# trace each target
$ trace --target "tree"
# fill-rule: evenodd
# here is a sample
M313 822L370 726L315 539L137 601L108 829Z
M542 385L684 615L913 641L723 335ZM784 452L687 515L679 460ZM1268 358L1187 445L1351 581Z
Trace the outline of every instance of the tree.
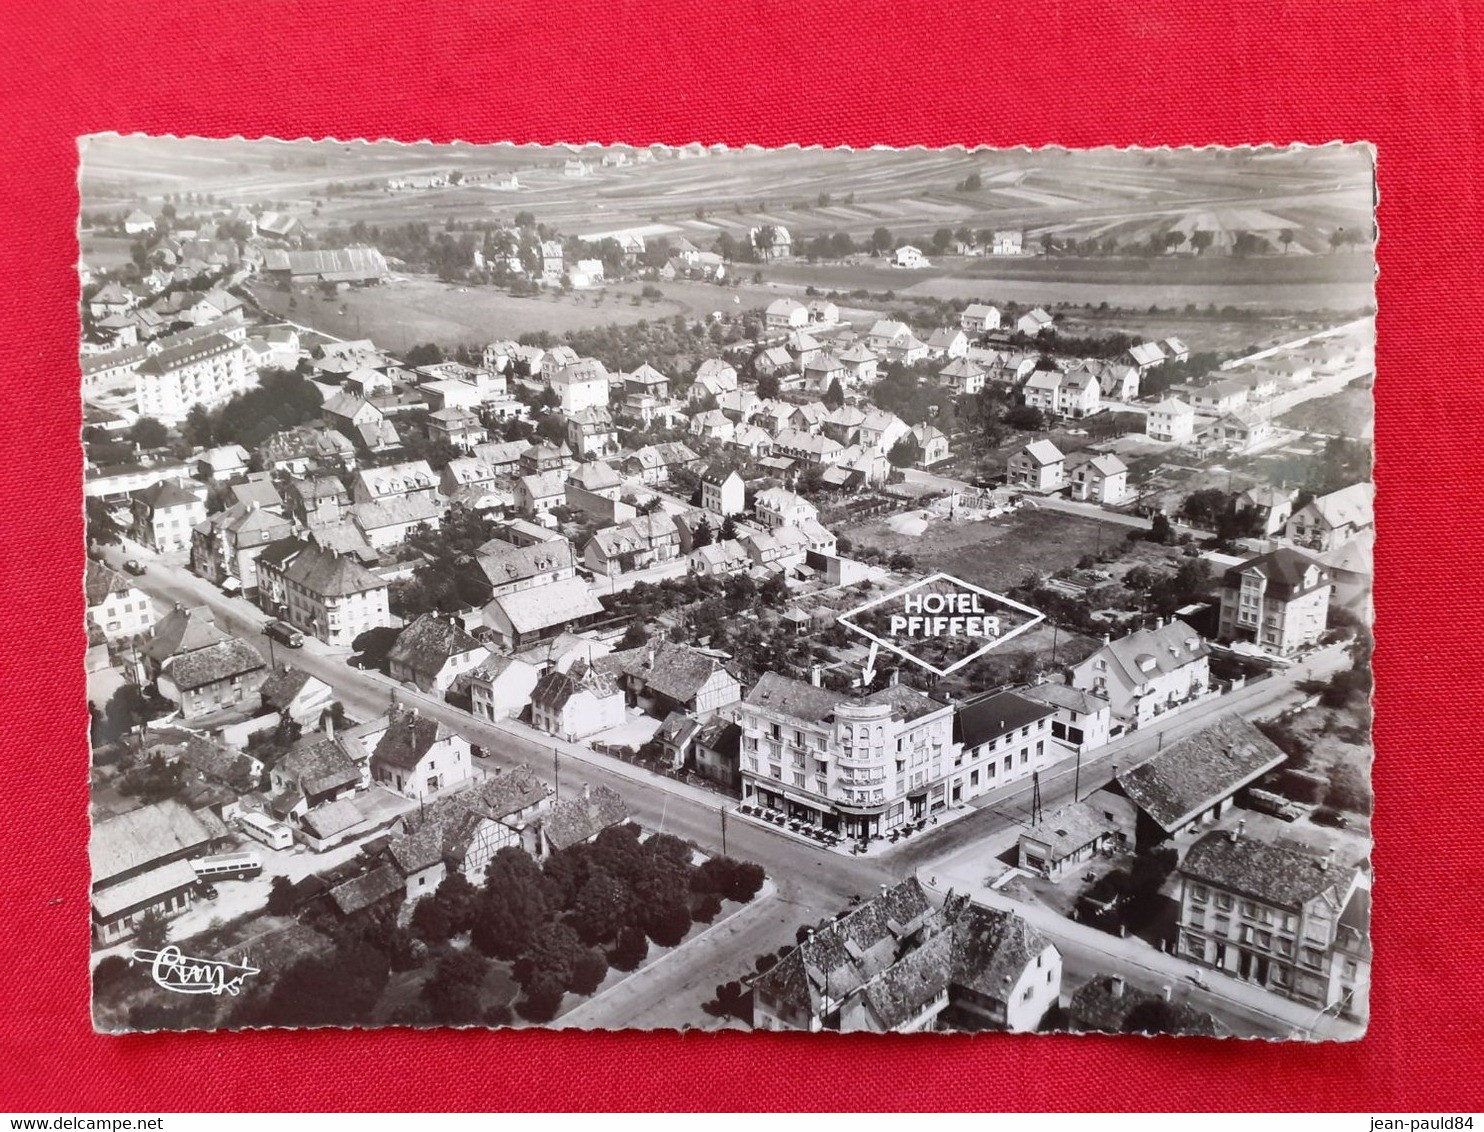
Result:
M780 572L773 574L764 582L759 591L759 597L765 605L774 608L780 608L788 599L788 588L784 575Z
M618 645L619 650L626 650L640 647L648 642L649 634L641 621L637 619L630 621Z
M427 1002L433 1021L450 1025L471 1024L481 1020L481 989L490 968L490 962L475 950L452 950L439 959L432 974L422 985L421 998Z
M718 537L719 541L726 541L735 540L738 536L738 529L734 517L730 515L725 516L721 525Z
M150 908L135 923L135 939L139 948L151 951L157 951L163 948L168 941L169 923L164 914L157 909Z
M721 911L721 900L715 893L707 893L697 902L691 913L694 922L710 924Z
M1174 535L1171 523L1167 515L1162 512L1158 512L1153 517L1150 531L1147 537L1151 541L1166 545L1174 541Z
M757 383L757 394L760 399L767 400L776 399L780 393L780 382L777 375L771 373L759 376Z
M1189 238L1192 249L1197 255L1201 254L1214 243L1214 233L1206 229L1197 229L1191 233Z
M508 847L496 853L486 870L486 881L474 903L471 926L471 941L482 953L496 958L514 959L526 949L534 927L548 921L552 908L548 883L531 857L519 848Z
M870 244L872 253L879 256L892 249L895 241L890 230L882 226L876 228L872 234Z
M129 440L143 449L154 449L163 447L170 442L170 434L168 428L154 417L140 416L130 427L125 434Z
M1283 248L1284 253L1287 254L1291 245L1296 241L1296 235L1293 229L1289 228L1285 228L1280 231L1278 239Z
M823 404L830 409L840 409L845 403L845 397L839 379L837 378L832 380L823 397Z
M918 451L916 444L909 434L896 441L892 446L887 455L888 462L894 467L899 468L913 467L917 459Z
M572 969L566 989L575 994L589 995L595 992L607 974L608 962L603 952L591 947L584 950L573 963Z
M715 537L709 519L703 515L698 522L692 533L693 548L701 548L712 544Z
M405 354L403 360L407 366L412 367L437 364L444 361L444 354L441 348L433 343L425 343L412 346Z
M549 1022L559 1010L565 993L564 983L549 973L541 973L524 987L525 995L516 1005L516 1012L529 1021L537 1023Z
M646 933L655 944L662 947L675 947L682 941L689 930L692 921L688 903L684 899L667 901L645 908L644 927Z
M1038 431L1046 427L1046 420L1042 411L1031 406L1021 405L1016 405L1007 410L1004 415L1004 423L1016 429Z
M104 500L94 497L88 497L86 501L86 524L87 538L90 545L99 546L120 545L125 528L115 522Z
M291 913L294 905L294 884L288 877L280 875L273 878L266 906L266 910L270 915L283 916Z
M346 1026L366 1023L389 978L390 964L387 955L368 944L358 941L347 941L330 954L301 959L285 970L266 1000L244 1004L244 1016L233 1020L242 1025L317 1026Z
M210 447L214 439L214 430L211 414L204 406L198 403L189 410L182 426L182 434L187 443L194 447Z
M633 924L625 926L619 930L615 946L610 955L610 961L615 968L622 971L633 971L646 958L649 946L647 937L641 928Z
M576 931L565 923L549 921L535 925L530 932L527 947L513 965L512 974L525 987L540 975L551 975L565 988L570 981L575 964L585 948Z
M627 884L600 868L594 868L574 899L569 918L570 923L583 942L590 945L612 941L624 925L630 922L634 912L634 896Z

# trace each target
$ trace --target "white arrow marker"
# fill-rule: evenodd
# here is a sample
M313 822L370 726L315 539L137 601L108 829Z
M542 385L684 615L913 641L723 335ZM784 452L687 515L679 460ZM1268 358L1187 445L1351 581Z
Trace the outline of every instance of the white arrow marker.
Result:
M862 687L867 689L873 681L876 673L875 669L880 643L873 641L870 646L869 654L862 671Z

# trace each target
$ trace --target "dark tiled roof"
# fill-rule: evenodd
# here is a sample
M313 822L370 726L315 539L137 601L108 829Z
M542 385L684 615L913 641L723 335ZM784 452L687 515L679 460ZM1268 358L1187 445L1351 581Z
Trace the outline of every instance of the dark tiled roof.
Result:
M764 674L746 697L747 704L777 712L783 715L813 722L823 722L832 718L835 709L849 698L837 692L769 672Z
M389 726L377 744L372 756L376 761L406 770L414 769L420 760L437 741L448 736L448 730L438 721L409 710L394 710Z
M313 677L308 673L292 667L286 667L281 669L276 669L261 686L260 693L264 704L276 710L283 711L303 689Z
M1240 588L1244 573L1255 570L1263 574L1268 581L1267 593L1284 600L1290 600L1332 583L1328 571L1322 563L1307 555L1287 547L1280 547L1273 551L1228 568L1223 577L1223 586L1234 589ZM1313 584L1305 587L1305 575L1311 569L1316 571Z
M1013 692L1006 691L980 698L960 705L955 716L956 738L967 747L974 747L1054 714L1054 708Z
M194 734L175 755L178 761L188 766L203 776L225 783L242 790L251 789L255 784L251 763L245 756Z
M342 915L350 916L404 891L403 882L395 870L388 865L382 865L372 871L338 885L330 890L329 897Z
M89 559L86 566L85 579L85 589L87 605L93 607L100 605L111 595L127 593L131 588L130 584L123 576L101 563Z
M285 578L301 585L311 593L323 597L340 596L386 588L388 583L348 555L311 545L293 558L283 570ZM270 548L275 548L278 544L270 544Z
M1215 831L1204 836L1191 847L1179 868L1182 875L1228 891L1252 897L1275 906L1297 909L1328 889L1336 889L1342 897L1355 873L1355 868L1325 863L1324 859L1287 847L1266 844L1248 836L1235 836L1225 831Z
M168 507L196 505L202 503L199 498L171 481L165 480L133 493L133 497L143 502L152 510Z
M1004 1002L1027 965L1046 949L1048 942L1035 927L1011 912L964 903L953 917L951 983L995 1001Z
M583 796L555 803L544 819L542 826L545 838L552 848L559 851L594 836L604 829L619 824L628 818L628 810L621 796L609 787L600 785L587 790Z
M265 661L251 644L237 639L226 639L199 649L173 656L166 662L164 669L177 687L183 690L191 690L209 685L220 681L258 671L266 667Z
M275 768L299 783L306 795L322 794L328 791L358 784L360 780L360 771L337 741L326 736L317 736L300 740L280 761Z
M479 642L462 628L445 617L435 613L425 613L401 631L387 655L389 663L406 666L418 674L437 674L451 657L467 654L482 648Z
M1133 804L1126 798L1100 790L1085 799L1069 803L1059 808L1025 831L1022 836L1048 845L1051 862L1063 860L1110 832L1132 839L1136 829L1136 814Z
M498 540L490 540L479 548L474 561L475 567L491 586L504 585L528 579L541 574L561 571L575 566L575 556L571 545L565 538L526 546L519 546Z
M643 681L645 687L680 704L689 701L722 665L721 661L682 644L663 641L612 655L600 663L600 667L615 663L627 674Z
M1204 730L1176 742L1140 765L1121 771L1117 779L1127 796L1168 833L1281 763L1285 755L1250 722L1236 715L1224 715Z

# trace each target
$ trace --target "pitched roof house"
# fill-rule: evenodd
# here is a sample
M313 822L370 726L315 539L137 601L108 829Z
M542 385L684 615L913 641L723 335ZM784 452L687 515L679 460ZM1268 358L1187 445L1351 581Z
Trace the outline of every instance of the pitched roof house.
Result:
M1247 719L1229 713L1201 731L1170 744L1139 765L1119 770L1116 780L1121 791L1139 808L1138 839L1141 845L1155 843L1179 832L1192 830L1226 812L1235 793L1283 763L1286 755Z
M431 612L422 615L401 631L387 655L388 671L392 679L412 683L425 692L441 694L451 689L460 676L478 667L490 657L490 651L450 618Z
M420 715L416 709L393 708L387 728L375 745L370 759L372 776L375 781L410 798L424 799L464 782L473 775L471 754L468 742L439 721Z
M1209 646L1189 625L1177 618L1152 628L1141 629L1109 642L1070 670L1070 685L1109 700L1116 731L1143 725L1204 693L1209 686Z
M940 908L935 907L914 877L887 890L818 930L754 982L756 1029L795 1029L909 1033L937 1028L1033 1030L1060 993L1060 953L1034 928L1014 914L973 905L964 898L952 898Z

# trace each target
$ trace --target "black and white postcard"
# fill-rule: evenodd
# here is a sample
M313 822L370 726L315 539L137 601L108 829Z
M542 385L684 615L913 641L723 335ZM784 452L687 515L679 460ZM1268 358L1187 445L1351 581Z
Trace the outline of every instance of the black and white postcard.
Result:
M1369 985L1375 179L1371 147L1031 150L458 145L107 136L80 141L80 374L86 460L88 691L92 715L92 1007L99 1031L435 1026L834 1031L1059 1031L1349 1042L1365 1033Z

